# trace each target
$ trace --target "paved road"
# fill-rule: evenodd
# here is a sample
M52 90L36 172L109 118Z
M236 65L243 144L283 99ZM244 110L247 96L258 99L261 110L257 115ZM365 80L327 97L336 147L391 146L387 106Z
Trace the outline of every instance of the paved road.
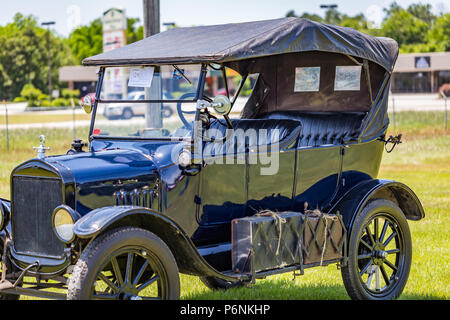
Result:
M443 99L439 99L437 94L390 94L388 109L391 112L395 110L395 112L410 111L445 111L445 103ZM38 114L72 114L72 109L51 111L25 111L26 107L26 103L15 103L13 104L8 104L8 115L29 113ZM11 124L7 127L12 130L17 129L40 128L44 127L63 128L72 128L73 124L72 121L65 121L63 122L53 122L26 124ZM244 106L246 99L240 98L236 103L233 109L233 111L237 116ZM77 127L89 126L90 122L89 120L80 120L75 122ZM5 115L5 110L4 105L0 105L0 115ZM78 114L83 114L82 108L74 110ZM103 113L103 109L99 106L98 114ZM0 123L0 130L5 129L5 125ZM448 108L450 108L450 101L448 101Z

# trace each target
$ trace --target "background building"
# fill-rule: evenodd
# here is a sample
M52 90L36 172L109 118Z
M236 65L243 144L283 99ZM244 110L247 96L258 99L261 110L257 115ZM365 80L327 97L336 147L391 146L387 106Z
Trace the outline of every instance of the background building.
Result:
M437 93L439 89L443 84L450 83L450 52L438 52L434 53L422 53L400 54L394 69L391 85L391 89L393 93Z
M68 88L74 90L76 89L80 91L80 97L81 97L89 93L95 92L97 82L98 78L97 74L98 68L96 67L72 66L64 66L59 69L59 81L68 83Z

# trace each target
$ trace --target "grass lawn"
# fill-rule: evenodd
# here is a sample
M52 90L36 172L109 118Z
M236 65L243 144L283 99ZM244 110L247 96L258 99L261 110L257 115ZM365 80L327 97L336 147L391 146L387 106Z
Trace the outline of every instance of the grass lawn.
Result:
M8 122L10 125L19 124L26 124L48 122L58 122L73 121L73 114L46 114L42 112L34 113L31 112L26 114L12 114L8 116ZM75 116L75 121L85 120L89 120L91 115L77 113ZM4 115L0 115L0 124L5 124L6 119Z
M408 283L400 299L450 299L450 212L450 130L445 132L443 128L443 112L403 112L396 115L396 129L389 129L389 134L403 133L403 142L390 154L384 154L379 177L403 182L414 190L423 204L427 217L423 221L409 223L413 241L413 261ZM334 266L305 269L305 275L294 278L292 273L270 277L264 280L258 280L256 284L227 291L215 292L208 289L195 277L181 275L182 299L234 299L238 300L251 299L348 299L341 278L340 271ZM50 129L16 130L10 133L11 151L6 151L4 131L0 133L0 197L9 198L9 174L16 164L36 155L32 147L37 146L39 134L46 134L47 144L52 148L48 154L63 154L69 149L72 138L72 130L66 129ZM79 136L86 139L87 131L78 129Z

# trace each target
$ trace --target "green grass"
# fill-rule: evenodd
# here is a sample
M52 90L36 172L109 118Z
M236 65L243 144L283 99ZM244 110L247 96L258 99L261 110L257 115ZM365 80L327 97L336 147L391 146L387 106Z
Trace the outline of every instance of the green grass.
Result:
M450 229L450 130L445 132L443 128L443 112L404 112L396 114L396 129L390 128L389 134L403 133L403 142L390 154L384 153L379 177L403 182L416 192L424 207L427 217L421 221L409 223L413 241L413 261L408 283L400 299L450 299ZM335 265L304 270L306 274L293 279L293 274L289 273L270 277L264 280L258 280L256 284L245 287L216 292L207 289L197 277L181 275L182 299L233 299L237 300L254 299L349 299L342 284L340 272ZM12 169L22 161L35 156L35 152L32 147L37 146L39 133L47 136L47 145L51 146L50 154L63 154L69 149L72 138L72 131L59 129L11 130L11 150L6 151L4 131L0 133L0 196L9 198L9 175ZM86 140L86 133L80 131L78 135Z
M9 125L18 124L26 124L48 122L56 122L73 121L73 114L45 114L41 112L40 113L14 114L8 115L8 121ZM75 114L75 121L85 120L89 120L91 115L83 114L78 114L79 113ZM6 119L3 114L0 118L0 124L5 124Z

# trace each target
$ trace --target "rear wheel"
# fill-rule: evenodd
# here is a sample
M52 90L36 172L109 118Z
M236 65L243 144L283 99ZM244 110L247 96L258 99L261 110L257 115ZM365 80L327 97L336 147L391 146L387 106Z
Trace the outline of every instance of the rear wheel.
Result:
M382 199L376 199L368 204L357 218L352 230L349 243L348 265L342 268L342 276L345 287L351 299L362 300L368 299L375 300L396 299L402 292L406 284L409 274L412 256L412 243L408 224L402 211L397 205L390 201Z
M86 300L95 299L118 300L148 300L179 299L180 293L180 287L178 270L176 262L171 252L165 243L158 237L149 231L137 228L124 227L110 231L96 239L86 248L76 265L69 282L67 299L72 300Z

